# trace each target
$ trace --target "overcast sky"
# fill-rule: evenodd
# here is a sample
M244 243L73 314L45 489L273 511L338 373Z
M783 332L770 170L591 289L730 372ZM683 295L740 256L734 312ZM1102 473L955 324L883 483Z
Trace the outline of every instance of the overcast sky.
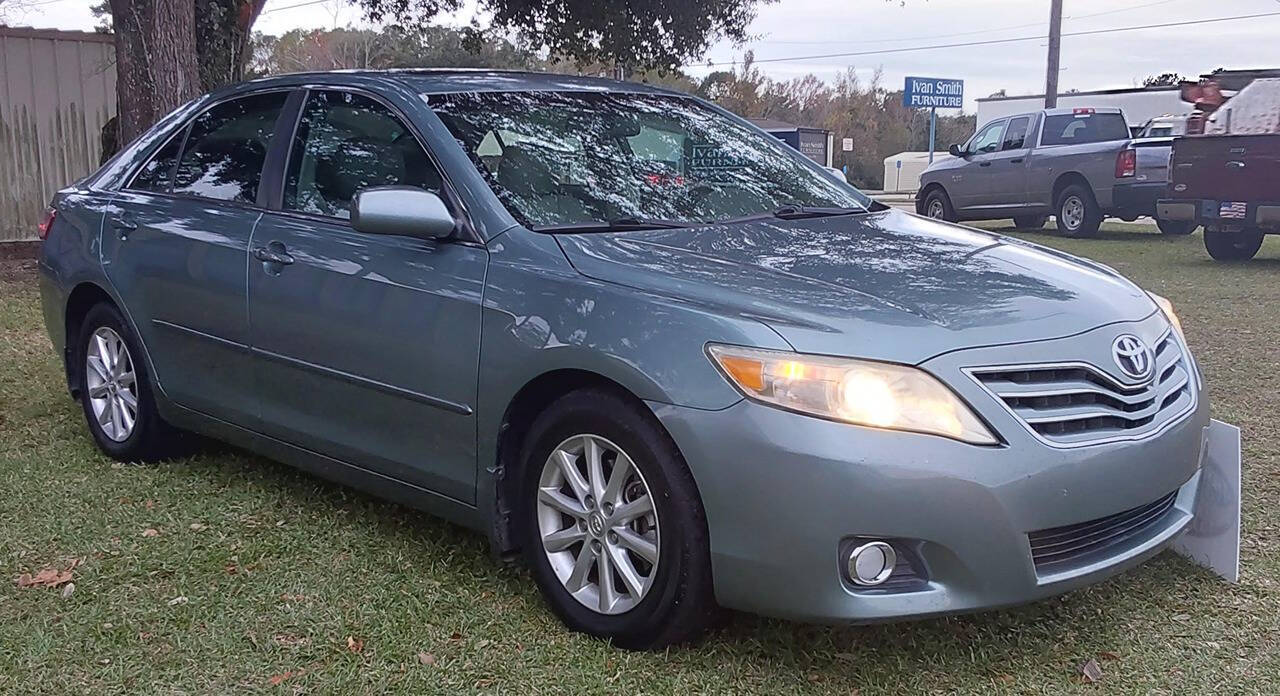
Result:
M1043 92L1046 44L1044 40L910 52L882 53L894 49L1042 35L1047 32L1048 0L782 0L762 7L751 31L759 38L742 47L716 45L704 60L723 64L740 59L745 49L753 50L757 60L854 52L875 54L758 63L773 78L786 79L812 73L827 80L851 66L866 79L882 67L886 86L900 89L906 75L965 79L966 111L974 111L974 100L1004 88L1012 95ZM1078 37L1063 37L1061 89L1089 90L1132 86L1148 75L1171 71L1193 76L1218 68L1280 67L1280 16ZM1064 33L1280 12L1280 0L1065 0ZM305 0L270 0L256 28L267 33L281 33L293 28L363 25L360 11L342 0L289 8ZM91 29L90 0L29 0L35 7L8 17L11 24L68 29ZM714 68L699 66L687 70L699 76ZM444 21L457 24L470 16L466 12Z

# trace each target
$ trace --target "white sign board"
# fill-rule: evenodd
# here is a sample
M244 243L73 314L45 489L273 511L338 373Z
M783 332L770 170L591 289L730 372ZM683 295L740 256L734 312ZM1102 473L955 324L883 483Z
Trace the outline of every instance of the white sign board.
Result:
M849 152L853 151L854 147L854 142L853 138L849 137L842 138L842 151Z

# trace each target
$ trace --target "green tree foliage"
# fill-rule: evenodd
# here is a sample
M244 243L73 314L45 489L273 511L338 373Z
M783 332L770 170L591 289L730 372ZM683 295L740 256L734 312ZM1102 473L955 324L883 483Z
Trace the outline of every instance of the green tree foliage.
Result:
M1157 75L1148 76L1143 82L1143 87L1177 86L1184 78L1179 74L1175 72L1168 72Z
M293 30L278 37L261 35L256 36L250 71L252 75L340 69L374 69L424 67L485 67L507 69L544 69L548 65L530 50L502 38L486 41L477 46L466 46L467 34L463 30L438 26L416 27L390 26L380 31L350 28L330 30Z

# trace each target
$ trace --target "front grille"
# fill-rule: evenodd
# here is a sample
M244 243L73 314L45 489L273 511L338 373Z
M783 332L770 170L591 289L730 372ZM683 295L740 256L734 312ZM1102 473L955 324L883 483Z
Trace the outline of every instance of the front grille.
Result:
M1034 564L1037 572L1043 574L1057 572L1089 561L1089 557L1121 544L1141 534L1161 522L1172 508L1177 491L1168 494L1154 502L1119 513L1087 522L1036 531L1028 535Z
M1080 445L1118 438L1134 438L1159 429L1166 423L1190 410L1195 400L1191 364L1170 330L1155 346L1155 376L1146 385L1124 386L1099 369L1085 364L1042 364L970 370L974 377L1009 408L1019 419L1044 440L1057 445Z

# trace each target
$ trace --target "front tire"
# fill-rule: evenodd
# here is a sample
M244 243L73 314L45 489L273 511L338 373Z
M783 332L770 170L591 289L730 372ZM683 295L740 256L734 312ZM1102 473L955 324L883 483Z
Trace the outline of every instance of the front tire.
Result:
M181 453L181 434L161 418L154 401L153 387L138 340L115 307L102 303L90 308L81 324L75 351L79 397L90 432L99 449L115 460L153 462Z
M1253 229L1234 231L1206 227L1204 234L1204 242L1207 251L1214 260L1222 262L1237 262L1250 260L1257 254L1263 242L1264 236L1260 231Z
M942 220L955 223L958 219L949 197L943 189L935 187L926 195L923 207L924 215L929 218Z
M548 407L532 425L523 450L524 551L532 574L553 612L572 630L608 640L623 648L649 650L683 642L702 633L715 614L705 517L694 481L673 441L647 412L620 396L605 390L589 389L567 394Z
M1056 226L1062 235L1072 238L1092 238L1097 236L1103 219L1103 215L1091 192L1084 186L1079 184L1073 184L1066 187L1059 196L1056 208Z
M1042 229L1048 221L1048 215L1038 215L1034 216L1022 216L1014 217L1013 220L1016 228L1020 230L1032 231Z
M1171 220L1161 220L1157 219L1157 227L1163 234L1171 236L1183 236L1191 234L1199 225L1193 221Z

